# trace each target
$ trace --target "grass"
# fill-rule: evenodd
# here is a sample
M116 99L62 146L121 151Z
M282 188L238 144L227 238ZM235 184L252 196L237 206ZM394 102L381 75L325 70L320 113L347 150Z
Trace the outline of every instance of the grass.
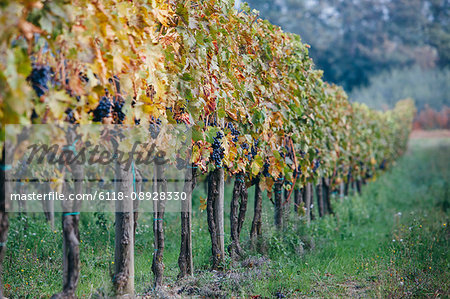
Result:
M195 277L180 282L176 281L179 244L179 213L168 213L165 220L166 226L165 274L166 294L173 295L209 297L260 296L265 298L320 297L450 297L449 220L450 139L412 140L408 153L400 159L397 165L364 187L362 196L334 197L335 218L328 216L313 222L308 226L291 215L289 226L284 232L277 232L273 226L273 206L266 197L263 203L263 225L264 237L260 242L261 254L249 248L248 235L253 214L253 187L249 191L248 213L242 234L242 242L248 253L242 262L234 263L227 258L224 272L209 272L210 242L205 213L200 211L199 196L206 197L203 185L199 185L195 191L193 235ZM5 295L10 298L46 298L60 290L62 277L61 252L62 236L60 224L53 232L40 213L21 218L11 214L11 224L3 273ZM80 298L98 298L111 295L111 275L114 257L114 220L112 214L83 214L81 224L81 276L77 293ZM139 295L151 291L153 278L151 270L153 248L152 215L140 215L136 241L135 278L136 291ZM229 242L229 203L226 203L226 242ZM231 198L231 186L226 187L226 199Z

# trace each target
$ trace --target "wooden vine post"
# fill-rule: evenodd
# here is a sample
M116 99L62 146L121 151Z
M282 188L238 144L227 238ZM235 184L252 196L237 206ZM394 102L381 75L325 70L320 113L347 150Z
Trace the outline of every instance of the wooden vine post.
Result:
M318 207L319 217L323 217L325 214L324 197L323 190L323 186L322 179L320 178L318 183L316 186L316 191L317 201Z
M245 219L245 215L247 207L248 195L247 187L246 187L243 174L241 173L236 176L232 196L230 212L231 241L231 243L228 248L231 257L234 261L238 257L242 256L243 252L240 243L240 235L243 223Z
M224 189L221 188L221 179L223 183L223 168L216 168L209 173L207 206L206 208L207 212L208 229L210 234L211 239L212 261L212 269L216 270L220 268L222 264L224 255L224 246L221 245L219 236L220 232L219 227L219 221L218 217L221 210L223 213L223 205L220 211L220 203L217 203L222 195L223 199L223 192L220 196L220 192Z
M70 201L65 200L61 202L63 212L61 221L63 234L63 291L55 295L51 298L76 298L75 294L80 274L80 251L79 247L80 243L79 222L80 218L80 210L82 201L78 200ZM76 149L75 145L77 142L73 131L67 132L67 140L68 144L64 150L66 167L67 173L65 177L65 181L62 187L65 194L69 193L68 183L73 181L73 195L83 194L84 166L75 161L76 153Z
M262 229L261 231L262 221L262 191L260 185L260 177L255 178L255 185L254 206L254 213L250 234L250 238L252 242L253 246L255 242L258 237L262 235Z
M154 253L153 258L152 269L154 276L154 284L155 288L159 288L162 285L164 270L163 256L165 244L164 227L165 200L161 200L161 195L162 194L167 194L167 180L165 174L164 157L156 155L158 156L155 159L155 180L154 185L158 194L159 192L158 198L160 200L154 201L154 208L157 208L154 211L153 228L154 226Z
M186 199L181 201L181 239L180 254L178 259L178 263L180 271L178 278L182 278L188 275L193 275L193 267L192 244L192 225L191 221L192 215L192 193L196 185L197 170L195 166L188 165L185 175L185 181L183 191L186 195Z
M219 168L218 171L218 195L215 202L215 216L217 224L216 229L217 229L218 243L219 249L221 253L220 258L220 263L223 263L224 259L225 248L225 244L224 240L225 236L224 232L224 194L225 190L224 173L224 168Z
M131 198L131 194L133 186L133 172L134 168L127 168L125 164L116 163L115 168L115 187L116 197L119 194L127 195L129 197L115 201L115 267L113 281L114 288L117 298L134 297L134 219L133 202Z
M283 227L283 203L282 192L283 180L278 178L274 185L274 200L275 210L274 215L275 221L275 225L278 230L281 230Z

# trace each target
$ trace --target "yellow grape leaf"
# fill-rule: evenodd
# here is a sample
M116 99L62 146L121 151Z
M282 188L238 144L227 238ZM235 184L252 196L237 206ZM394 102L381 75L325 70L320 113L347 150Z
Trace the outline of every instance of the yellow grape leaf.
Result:
M262 156L257 155L252 163L251 168L252 174L256 176L257 175L258 175L263 165L263 161L261 157Z

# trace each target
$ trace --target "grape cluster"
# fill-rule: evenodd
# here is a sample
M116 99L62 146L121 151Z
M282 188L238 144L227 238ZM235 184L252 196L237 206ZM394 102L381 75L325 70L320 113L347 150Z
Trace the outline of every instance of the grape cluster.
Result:
M122 124L125 118L125 113L122 112L122 110L124 102L118 99L115 99L113 107L113 111L115 116L116 116L117 123Z
M228 123L227 126L231 131L231 133L233 136L232 140L233 142L237 142L238 140L239 134L240 136L240 131L235 128L234 127L232 123Z
M31 117L32 121L33 119L37 119L39 117L34 108L32 111Z
M86 74L85 74L81 72L79 72L79 75L78 73L80 80L84 83L88 83L89 81L89 79Z
M34 65L36 66L33 66L32 71L28 78L28 79L31 83L32 87L36 93L38 97L40 97L46 93L44 92L48 91L48 88L47 84L51 79L52 71L50 67L48 66L41 66L43 65L38 66Z
M216 167L220 167L222 162L222 160L224 157L224 150L221 145L221 140L223 137L223 133L219 131L216 136L216 137L212 138L214 139L213 145L212 143L213 152L211 156L211 157L214 162Z
M379 167L382 171L383 170L386 168L386 160L384 159L380 165Z
M156 119L156 121L150 123L149 127L149 131L152 139L156 139L158 136L160 132L160 128L161 122L159 119Z
M106 96L103 96L100 100L99 105L97 106L93 112L94 116L93 121L96 122L100 122L104 119L102 118L108 117L111 111L111 103L109 100Z
M75 118L73 110L71 108L67 108L65 112L66 114L66 121L67 121L73 124L76 122L76 118Z
M259 143L259 138L255 140L254 141L254 142L251 148L251 153L252 157L255 157L257 154L258 150L257 150Z
M216 118L212 117L214 118L210 118L208 121L207 125L210 126L217 127L218 125Z
M313 160L314 165L313 168L313 172L316 172L317 170L320 166L320 160Z
M270 175L269 170L269 166L270 166L266 161L263 166L263 174L265 177L269 177Z
M241 143L241 147L245 150L247 150L247 153L245 154L244 154L249 161L251 161L253 157L252 153L250 152L248 152L249 148L249 146L245 141L242 145ZM252 148L253 150L253 145Z

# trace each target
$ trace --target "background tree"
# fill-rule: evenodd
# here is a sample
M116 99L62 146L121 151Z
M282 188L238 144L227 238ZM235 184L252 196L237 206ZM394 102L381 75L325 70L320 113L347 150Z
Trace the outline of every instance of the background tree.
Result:
M260 11L260 16L280 26L285 30L301 35L303 41L311 45L310 54L319 68L324 70L324 79L328 81L342 85L346 91L351 91L355 87L367 85L371 76L393 68L402 68L406 66L419 65L423 68L431 68L437 66L443 68L449 65L450 29L449 22L450 0L363 0L359 1L353 0L344 1L326 0L248 0L250 7Z

